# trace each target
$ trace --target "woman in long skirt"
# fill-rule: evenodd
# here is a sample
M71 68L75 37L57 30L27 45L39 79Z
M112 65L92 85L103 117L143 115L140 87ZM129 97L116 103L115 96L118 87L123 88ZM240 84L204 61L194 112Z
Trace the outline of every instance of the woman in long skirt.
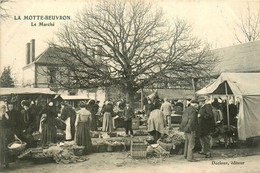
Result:
M112 102L106 102L106 104L103 109L102 111L103 115L103 122L102 131L108 132L112 132L113 128L112 126L113 126L112 120L113 110L113 106Z
M56 143L57 141L57 133L56 122L55 120L57 116L57 111L56 113L55 107L54 107L52 102L50 102L48 106L45 109L43 113L44 113L41 121L42 131L42 144L43 146L47 145L51 143Z
M86 109L85 107L85 103L83 102L79 103L80 109L81 110L77 111L77 115L75 124L76 128L76 144L79 146L85 146L85 150L84 153L87 154L88 154L92 152L92 144L90 134L91 113L91 112Z
M2 170L2 168L6 168L9 167L10 155L7 147L10 142L13 142L8 139L10 139L10 135L12 131L10 126L12 122L11 121L11 117L6 113L7 109L5 103L1 102L0 105L1 105L0 114L0 173Z

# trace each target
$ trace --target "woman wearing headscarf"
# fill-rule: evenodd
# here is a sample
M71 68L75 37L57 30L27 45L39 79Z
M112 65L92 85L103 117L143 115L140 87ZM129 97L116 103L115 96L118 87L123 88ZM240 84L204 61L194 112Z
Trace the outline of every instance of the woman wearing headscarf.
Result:
M55 107L54 108L53 102L49 102L47 106L45 108L42 113L41 124L42 130L42 144L43 146L47 145L51 143L56 143L57 141L57 133L56 122L55 120L58 115L58 114Z
M37 143L34 139L32 134L34 130L35 124L35 117L33 113L30 108L30 101L28 100L24 100L23 102L22 100L22 105L23 109L21 111L19 115L19 117L15 118L15 122L16 124L15 129L15 133L18 138L27 143L26 147L30 148L33 147L37 147Z
M12 122L10 119L10 118L6 112L7 110L6 106L4 102L1 102L0 105L1 109L0 116L0 154L1 160L0 158L1 167L1 171L5 166L5 168L9 167L8 162L9 164L9 154L7 146L11 142L13 141L8 141L8 136L11 132Z
M112 126L113 126L112 120L113 110L113 106L112 102L107 101L102 111L103 115L103 122L102 131L108 132L112 132L113 128Z
M156 104L155 106L155 110L153 110L150 114L148 121L148 132L153 136L155 141L157 141L161 136L164 133L164 129L166 125L166 121L165 121L163 112L160 109L161 105L160 104Z
M92 144L90 134L91 113L91 112L86 109L85 104L84 102L80 102L79 107L80 105L80 111L79 109L76 113L77 115L75 124L76 130L76 144L79 146L85 146L85 154L91 153L92 151Z

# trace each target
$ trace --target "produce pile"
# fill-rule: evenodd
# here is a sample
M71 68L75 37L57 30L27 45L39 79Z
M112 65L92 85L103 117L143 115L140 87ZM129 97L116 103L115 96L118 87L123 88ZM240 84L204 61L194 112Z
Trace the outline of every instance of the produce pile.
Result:
M61 146L52 146L47 149L44 149L42 152L34 154L33 155L32 157L35 159L48 159L52 158L56 163L64 163L62 164L74 163L81 162L86 160L86 158L78 156L75 156L73 148L74 149L78 147L79 146L67 146L63 145Z
M166 134L159 139L159 141L167 144L172 144L176 146L184 144L185 142L184 134L176 132L171 132L168 134Z
M21 154L18 157L19 159L24 158L31 159L36 163L48 163L53 162L66 164L70 163L74 163L86 161L88 159L84 156L82 156L83 154L84 147L75 145L74 141L70 141L70 142L61 143L57 144L50 144L48 149L43 149L42 147L34 148L30 148L26 150Z

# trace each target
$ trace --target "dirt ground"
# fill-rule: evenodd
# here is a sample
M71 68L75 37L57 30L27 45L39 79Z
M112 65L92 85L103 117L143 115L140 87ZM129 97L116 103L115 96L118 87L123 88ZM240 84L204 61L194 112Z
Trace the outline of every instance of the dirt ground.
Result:
M44 173L82 173L89 172L94 173L98 172L113 173L140 173L144 172L153 173L175 172L180 173L185 172L200 172L204 173L212 172L231 173L249 172L251 173L260 171L260 146L252 148L246 147L237 147L236 149L214 148L212 150L212 158L207 159L197 153L193 154L198 161L199 162L187 162L182 155L172 155L169 157L149 157L146 159L142 159L136 160L131 158L130 151L118 152L95 153L85 156L86 161L74 164L59 164L55 163L41 164L36 164L29 160L18 160L14 163L10 163L10 168L3 171L3 172L14 173L33 173L37 172ZM233 161L243 162L245 163L233 165ZM104 139L93 138L93 141L99 141ZM213 162L217 163L221 162L221 165L213 164ZM228 165L223 165L224 161L230 164ZM141 137L134 137L137 138L146 138L146 136ZM116 141L117 137L112 139Z
M84 172L103 172L112 173L116 172L129 173L147 172L152 173L158 172L162 173L167 172L217 172L226 173L239 172L259 172L260 168L260 148L242 148L238 149L213 149L212 154L213 157L209 159L204 158L202 155L195 153L195 158L197 158L199 162L188 162L184 159L182 155L175 155L165 158L159 157L161 158L151 157L146 159L136 160L131 158L130 152L117 152L95 153L85 156L87 159L87 161L79 163L73 164L58 164L54 163L42 164L35 164L31 161L25 160L20 160L10 164L10 168L3 171L11 173L13 172L26 173L34 172L49 173L59 172L66 173L70 173L75 172L79 173ZM231 164L235 161L241 164ZM224 162L230 165L224 165L223 166ZM215 162L217 164L212 164Z

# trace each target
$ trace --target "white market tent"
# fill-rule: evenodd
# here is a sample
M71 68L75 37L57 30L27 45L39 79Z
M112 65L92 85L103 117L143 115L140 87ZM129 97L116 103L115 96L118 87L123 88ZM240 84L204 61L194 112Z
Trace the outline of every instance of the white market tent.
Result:
M86 96L82 95L62 95L60 96L64 99L62 100L89 100L90 98Z
M238 134L240 140L246 140L246 138L260 136L260 73L222 73L217 79L217 80L197 92L198 95L233 95L239 99L240 103L238 119Z
M0 95L18 94L42 94L55 95L56 93L52 91L48 88L0 88Z

